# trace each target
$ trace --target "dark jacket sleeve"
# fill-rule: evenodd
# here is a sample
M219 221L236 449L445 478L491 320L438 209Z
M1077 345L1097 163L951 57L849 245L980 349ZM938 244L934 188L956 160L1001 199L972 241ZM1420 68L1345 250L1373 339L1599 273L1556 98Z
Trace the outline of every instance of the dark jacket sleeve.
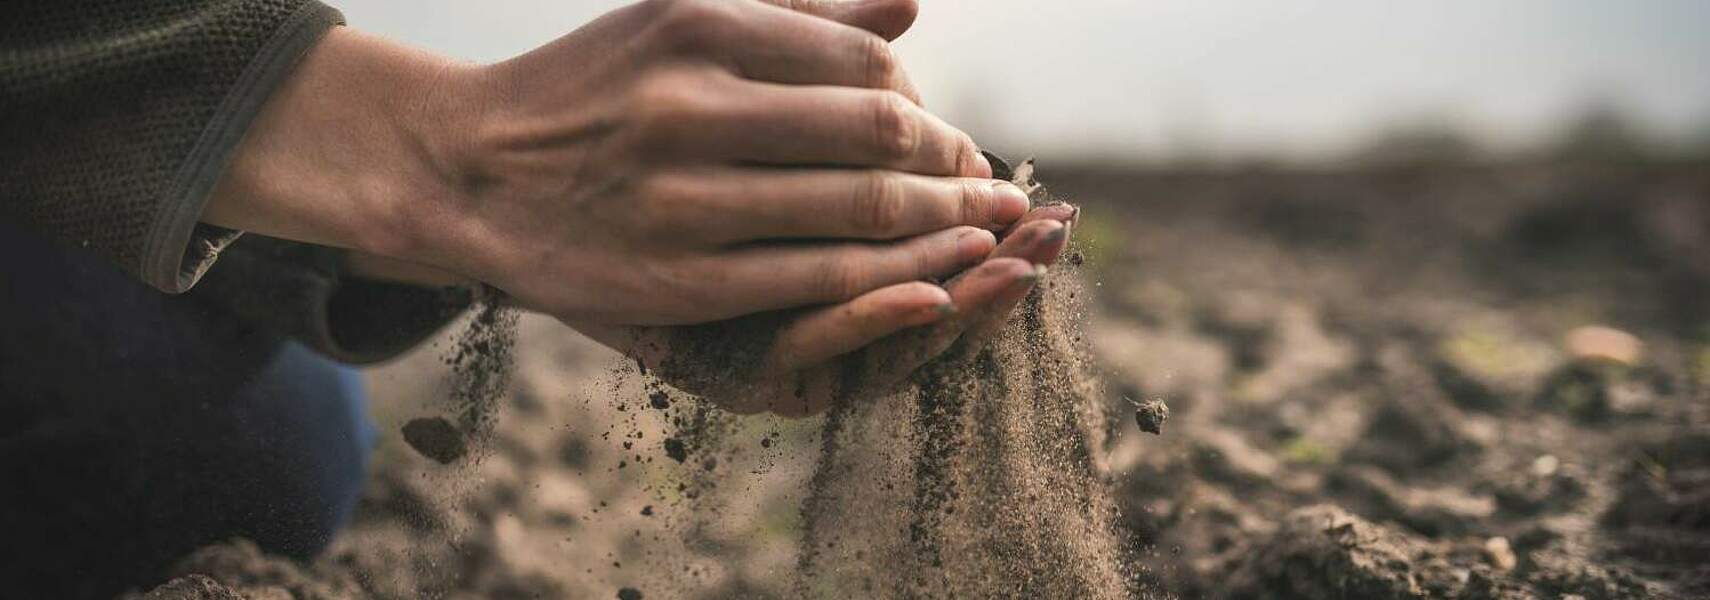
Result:
M352 363L370 363L388 359L418 344L463 312L474 301L472 289L455 287L433 289L353 278L342 267L345 251L250 234L234 242L188 295L273 331L301 340L334 359Z
M207 198L264 102L328 29L343 22L341 13L313 0L22 0L0 3L0 216L71 246L84 248L109 260L147 284L173 294L194 286L223 253L231 263L199 295L265 327L298 337L339 358L371 361L426 336L451 318L438 309L447 292L347 280L339 275L339 251L267 239L236 241L242 233L197 222ZM403 310L349 301L360 295L373 302L400 302L433 310Z
M289 75L297 60L343 17L337 11L311 0L25 0L7 4L0 22L0 176L0 208L9 217L52 238L97 252L155 288L174 293L188 290L238 232L197 224L207 197L268 95Z

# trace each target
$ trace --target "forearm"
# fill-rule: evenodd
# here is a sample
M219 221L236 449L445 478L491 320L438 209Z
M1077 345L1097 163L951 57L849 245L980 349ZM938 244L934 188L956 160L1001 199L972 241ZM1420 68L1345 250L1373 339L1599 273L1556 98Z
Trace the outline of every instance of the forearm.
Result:
M277 89L251 127L202 214L202 222L276 237L349 249L382 257L408 258L432 212L433 200L449 193L439 166L447 162L431 152L449 145L434 142L435 136L460 135L444 107L450 79L469 67L344 27L333 28L303 59L290 79Z

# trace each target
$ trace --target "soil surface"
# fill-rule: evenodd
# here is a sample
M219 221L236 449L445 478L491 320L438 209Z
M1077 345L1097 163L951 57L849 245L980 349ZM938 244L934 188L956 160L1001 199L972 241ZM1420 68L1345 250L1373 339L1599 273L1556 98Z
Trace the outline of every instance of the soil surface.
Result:
M1044 166L1054 191L1083 205L1075 233L1080 274L1040 293L1031 315L1051 315L1050 293L1086 300L1078 331L1016 321L1000 343L928 369L905 392L816 419L732 418L664 386L548 319L527 316L516 326L514 371L493 403L485 459L438 465L392 436L384 441L355 524L326 557L308 566L266 556L242 541L203 550L180 563L179 578L147 598L516 598L910 596L979 588L944 573L1006 574L1016 556L1078 564L997 596L1076 589L1116 596L1271 598L1692 598L1710 596L1710 351L1710 167L1551 166L1306 174L1149 172ZM448 375L443 360L457 333L371 376L378 422L386 432L424 415L446 414L446 398L469 381ZM1141 434L1134 403L1167 403L1169 420L1161 435Z

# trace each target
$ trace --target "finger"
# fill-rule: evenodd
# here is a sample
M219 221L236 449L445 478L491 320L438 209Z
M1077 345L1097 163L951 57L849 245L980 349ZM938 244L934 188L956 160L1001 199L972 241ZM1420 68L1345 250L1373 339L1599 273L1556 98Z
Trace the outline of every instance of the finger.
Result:
M1037 265L1048 265L1054 263L1066 246L1069 234L1070 226L1060 221L1046 219L1029 222L1016 228L995 248L992 256L1020 258Z
M1030 209L1029 212L1012 224L1008 230L1000 233L1000 239L1006 238L1009 234L1030 223L1043 220L1055 220L1066 224L1071 223L1078 218L1079 208L1073 205L1063 203L1040 206Z
M871 32L889 41L899 37L911 27L917 18L919 7L916 0L761 0L770 4L832 20Z
M954 313L954 306L948 293L942 288L926 282L909 282L879 289L861 296L849 302L804 313L780 331L766 361L771 372L785 373L815 365L865 346L901 330L936 322Z
M964 225L999 231L1021 218L1028 208L1027 196L1013 184L985 179L930 177L885 170L784 170L764 168L734 168L661 176L647 183L639 196L671 207L654 212L658 228L676 235L691 235L696 243L722 244L771 239L838 238L888 240Z
M928 175L990 178L990 164L977 150L970 137L893 91L842 87L785 85L737 80L677 107L652 110L670 110L668 117L647 120L650 130L643 134L640 149L648 155L687 160L718 159L778 165L830 165L876 167Z
M904 332L886 339L866 353L868 380L876 382L878 388L889 388L928 361L948 350L970 327L982 321L989 308L1015 294L1018 288L1023 296L1040 274L1036 267L1021 259L1004 257L988 260L958 277L945 286L957 311L955 315L924 328Z
M962 334L962 338L972 345L977 346L982 344L1005 325L1015 309L1048 273L1048 266L1036 263L1030 276L1019 279L994 297L992 301L971 311L965 320L965 329Z
M954 280L951 304L972 311L967 318L961 313L947 316L925 326L900 327L875 342L850 339L853 346L842 355L859 362L853 366L861 376L851 378L847 376L849 366L834 361L799 369L792 375L773 375L738 397L720 404L728 409L742 414L770 412L787 417L810 416L824 411L835 398L850 401L891 389L919 367L951 347L964 332L984 321L981 315L992 310L1007 310L1022 299L1039 275L1038 269L1019 259L1000 258L987 261ZM847 354L861 348L870 348L867 352L857 355ZM860 382L860 388L849 388L850 381ZM867 335L877 335L876 328L868 330Z
M741 76L753 80L792 84L816 84L893 90L919 105L919 96L884 37L856 26L759 2L742 2L735 5L743 14L740 18L730 19L725 27L713 27L704 46L689 46L698 52L710 52L729 61ZM835 13L850 18L871 14L882 16L883 11L843 10Z
M993 233L973 227L957 227L892 242L878 243L844 242L840 243L750 247L722 253L711 259L719 262L707 266L707 272L719 273L725 292L717 295L731 303L723 308L731 316L778 309L843 302L875 289L899 283L948 276L980 261L996 247Z
M1073 223L1042 218L1019 226L993 251L993 257L1008 257L1026 260L1035 265L1035 280L1043 278L1047 271L1047 266L1054 263L1066 247ZM1025 285L1013 286L989 304L970 309L966 315L967 329L961 336L976 345L996 333L1007 321L1010 314L1034 287L1036 281Z

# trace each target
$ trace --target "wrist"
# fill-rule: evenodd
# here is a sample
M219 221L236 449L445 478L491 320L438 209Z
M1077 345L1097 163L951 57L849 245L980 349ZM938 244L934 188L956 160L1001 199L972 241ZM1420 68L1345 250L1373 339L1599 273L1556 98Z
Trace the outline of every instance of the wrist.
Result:
M471 118L455 108L472 67L343 27L336 27L304 56L293 75L275 91L253 123L208 202L202 221L282 238L345 248L396 259L432 263L435 230L447 212L442 208L462 193L454 175L457 140L466 130L461 121Z

